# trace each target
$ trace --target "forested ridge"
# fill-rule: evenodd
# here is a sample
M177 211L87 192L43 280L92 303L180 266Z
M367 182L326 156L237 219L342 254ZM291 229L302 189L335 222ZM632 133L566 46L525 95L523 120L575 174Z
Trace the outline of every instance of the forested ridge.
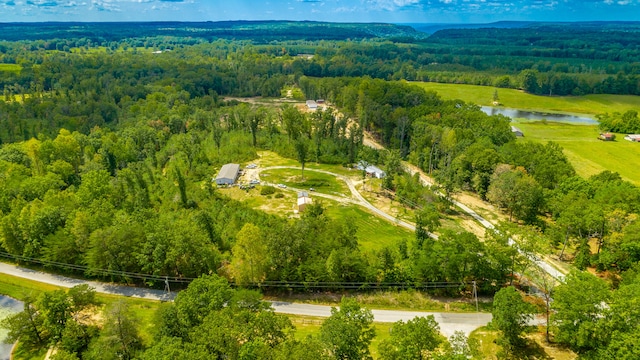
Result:
M261 351L299 351L308 348L283 335L291 325L266 310L250 293L236 299L228 284L304 290L327 289L425 288L430 284L447 284L432 291L442 295L467 294L474 280L482 294L493 294L531 267L531 253L552 253L582 269L589 268L608 274L609 283L584 273L575 273L554 290L555 339L583 356L619 358L638 331L638 314L626 312L637 294L639 188L606 171L587 179L579 178L558 145L516 141L506 117L485 115L477 105L446 99L405 82L421 74L411 58L418 58L444 76L455 61L434 64L420 44L374 39L350 41L297 40L260 44L247 40L213 40L176 37L151 37L96 43L84 38L1 42L2 64L19 66L0 68L3 95L0 99L0 237L4 256L94 278L162 287L167 276L175 284L188 281L212 291L199 292L217 299L216 315L196 314L190 293L163 312L157 341L145 356L165 348L207 356L254 354ZM382 166L388 175L382 184L386 195L402 200L415 215L416 236L375 250L361 248L353 220L330 218L322 204L312 206L299 219L270 215L227 197L210 182L222 163L248 163L265 149L297 161L351 166L360 161ZM459 190L470 191L504 210L510 221L481 239L469 232L442 229L440 219L455 212L449 197ZM308 113L289 103L265 107L223 98L227 96L279 97L289 95L299 100L324 98L337 109ZM603 67L600 74L574 73L598 86L612 79L637 79L636 64L614 61L615 78ZM340 358L341 320L311 349ZM197 334L223 329L233 328L235 348L200 343ZM407 160L438 180L439 188L423 187L418 177L405 173L400 160ZM64 338L63 327L46 328L31 340L39 344ZM531 79L544 88L536 71L528 68L518 75L500 75L502 79ZM362 145L365 130L389 149L380 152ZM91 334L82 329L81 343L69 345L70 352L88 350ZM635 125L637 112L604 116ZM249 336L232 324L243 323L266 338ZM44 298L31 300L34 310L57 304ZM401 348L387 343L388 358L404 357ZM518 297L502 292L501 303L518 305ZM367 329L370 316L363 312L354 326ZM521 254L507 243L511 234L521 240ZM517 337L507 337L506 349L524 346ZM355 346L356 353L341 358L367 358L366 350ZM468 72L468 76L496 78L496 73ZM61 293L54 294L63 304L75 303ZM186 323L169 323L176 311ZM57 322L43 310L41 321ZM506 316L503 331L508 334L511 320ZM136 350L126 356L140 355L142 347L132 345ZM357 304L348 304L356 315L361 311ZM436 241L428 237L428 231L440 234ZM410 326L433 328L429 324L417 323ZM107 339L114 327L104 326ZM541 290L550 295L553 286Z

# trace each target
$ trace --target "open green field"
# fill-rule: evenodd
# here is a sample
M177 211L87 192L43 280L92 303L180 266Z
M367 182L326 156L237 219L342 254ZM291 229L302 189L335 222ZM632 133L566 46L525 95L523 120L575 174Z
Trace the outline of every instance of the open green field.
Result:
M353 205L344 206L343 204L337 206L329 207L327 210L328 215L337 219L345 219L350 223L356 225L358 229L356 234L358 242L363 249L370 250L378 250L390 245L398 243L404 239L408 240L414 237L413 233L402 227L394 225L383 219L369 213L357 206Z
M618 133L616 141L608 142L601 141L597 139L599 132L597 127L592 125L577 125L562 123L544 122L520 122L516 125L524 132L525 137L519 141L536 141L541 142L554 141L564 148L565 153L579 175L586 177L593 175L605 170L617 172L625 179L640 186L640 144L627 141L623 139L624 135Z
M295 169L274 169L263 171L260 176L266 181L277 184L281 183L290 187L305 189L313 188L318 192L334 195L350 195L350 191L347 185L341 180L331 175L317 172L306 169L302 178L302 171Z
M494 92L497 88L501 105L508 108L536 111L578 114L595 114L617 112L623 113L630 109L640 110L640 97L628 95L616 95L598 94L582 96L541 96L529 94L519 90L498 88L485 86L454 84L446 84L426 82L412 82L428 90L435 90L445 99L459 99L481 105L492 105Z
M11 72L18 74L22 69L21 65L15 64L8 64L0 63L0 71Z

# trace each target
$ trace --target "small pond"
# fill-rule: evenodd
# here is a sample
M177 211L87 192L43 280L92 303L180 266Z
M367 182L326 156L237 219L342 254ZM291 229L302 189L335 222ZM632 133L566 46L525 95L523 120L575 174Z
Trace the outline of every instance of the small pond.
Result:
M0 321L4 319L8 316L23 310L23 303L10 297L0 296ZM10 357L10 352L13 344L7 344L1 341L6 337L7 333L6 329L0 329L0 360L8 360Z
M541 120L545 120L553 122L560 122L587 125L596 125L599 123L595 119L587 117L572 115L553 113L548 113L534 112L508 108L499 108L487 106L481 106L482 111L489 115L498 115L498 114L506 116L512 119L522 119L538 121Z

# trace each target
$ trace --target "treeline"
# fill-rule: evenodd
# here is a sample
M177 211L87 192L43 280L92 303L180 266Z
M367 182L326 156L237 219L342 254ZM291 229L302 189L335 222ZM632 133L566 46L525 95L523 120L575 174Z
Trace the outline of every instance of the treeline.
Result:
M623 114L616 112L610 114L608 113L596 115L599 122L599 126L602 131L613 132L625 134L633 134L640 133L640 119L638 116L638 112L634 110L629 110Z
M91 83L96 75L106 76L110 84L115 82L108 77L126 77L130 82L128 86L178 83L194 97L214 91L219 94L276 96L284 84L293 85L300 76L319 77L351 77L368 76L381 79L459 83L522 89L528 92L543 95L581 95L597 93L638 95L640 66L635 55L635 40L628 40L623 47L618 35L624 30L603 26L607 29L586 27L581 33L585 38L577 41L565 37L553 38L556 32L573 35L571 25L559 25L541 30L521 29L444 30L423 41L390 34L408 32L406 28L382 24L365 25L310 23L268 23L251 24L261 31L274 27L292 33L276 42L263 42L256 33L240 40L223 40L216 37L208 37L190 28L185 30L189 35L177 32L168 36L154 35L104 39L97 39L72 32L67 37L49 39L40 33L31 40L0 43L0 63L21 65L22 71L0 71L0 85L7 94L31 94L35 92L69 88L69 84L81 84L77 68L96 70L84 83ZM340 31L344 29L374 33L376 37L354 36L348 41L336 40L331 36L321 37L328 31ZM88 31L104 32L114 24L84 24ZM297 31L310 31L315 27L323 28L319 36L309 39ZM595 37L611 44L594 48L590 39ZM499 47L482 43L486 37L505 44ZM463 32L468 39L469 45L460 46L458 32ZM148 23L141 27L162 28L163 24ZM148 54L154 50L174 50L160 54ZM541 46L532 48L531 41ZM125 26L121 31L132 31ZM63 25L38 25L43 27ZM527 42L522 43L524 34Z

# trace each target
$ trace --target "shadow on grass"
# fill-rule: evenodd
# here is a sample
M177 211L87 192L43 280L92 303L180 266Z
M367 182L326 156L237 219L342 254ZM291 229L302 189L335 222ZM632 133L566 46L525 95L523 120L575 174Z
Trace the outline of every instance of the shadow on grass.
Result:
M520 359L539 360L549 360L554 359L550 355L546 353L545 349L538 343L532 340L527 340L522 347L511 347L510 349L504 348L499 352L498 357L499 359L512 360Z

